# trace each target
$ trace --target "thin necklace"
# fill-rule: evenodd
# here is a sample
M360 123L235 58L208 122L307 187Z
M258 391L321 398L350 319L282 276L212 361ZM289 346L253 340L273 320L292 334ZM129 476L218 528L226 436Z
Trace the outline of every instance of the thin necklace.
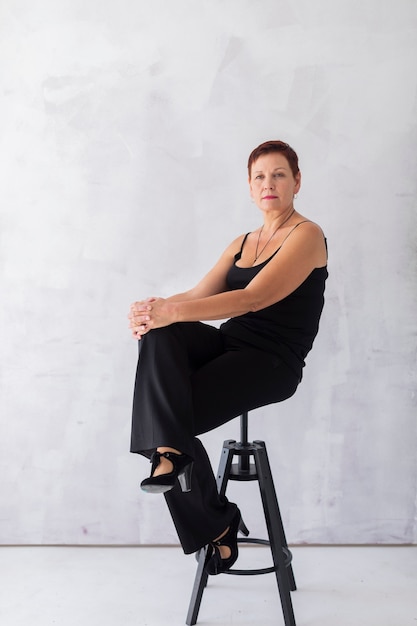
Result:
M256 248L254 262L253 261L254 264L261 255L278 230L288 221L295 211L295 209L292 210L292 211L287 217L276 229L258 254L258 249L261 235L263 231L264 225L261 227L258 238Z

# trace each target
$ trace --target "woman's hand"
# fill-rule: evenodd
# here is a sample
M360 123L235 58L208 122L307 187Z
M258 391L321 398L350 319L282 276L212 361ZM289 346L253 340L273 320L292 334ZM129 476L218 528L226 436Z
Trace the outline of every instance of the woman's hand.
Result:
M135 302L131 305L128 317L130 321L129 328L131 328L133 338L140 339L151 330L169 325L175 321L174 316L174 308L173 304L162 298L151 297L144 300Z
M144 334L146 334L149 330L148 324L150 320L149 313L152 307L151 303L153 302L154 298L147 298L147 299L135 302L131 305L128 319L130 320L129 327L132 331L133 338L140 340Z

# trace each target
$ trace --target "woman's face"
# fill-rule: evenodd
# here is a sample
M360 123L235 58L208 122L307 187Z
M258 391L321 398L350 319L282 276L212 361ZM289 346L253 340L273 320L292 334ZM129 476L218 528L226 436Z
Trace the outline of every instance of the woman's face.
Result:
M292 205L294 196L300 188L301 176L298 172L295 178L286 157L281 153L277 152L273 152L261 156L252 164L251 173L249 180L250 192L253 199L257 205L261 210L272 211L284 211Z

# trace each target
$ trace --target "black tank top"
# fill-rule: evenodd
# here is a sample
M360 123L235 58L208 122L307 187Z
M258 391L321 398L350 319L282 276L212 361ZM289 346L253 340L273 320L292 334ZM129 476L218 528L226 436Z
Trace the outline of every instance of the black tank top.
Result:
M253 347L278 355L298 376L301 381L302 369L305 364L304 360L311 348L319 327L319 322L324 303L325 282L328 276L327 266L313 270L301 285L292 293L280 301L256 312L251 312L232 318L220 326L223 332L247 343ZM227 275L227 283L229 290L244 289L249 283L278 252L280 248L264 262L252 267L239 267L235 264L241 257L248 233L243 240L240 251L235 255L234 262Z

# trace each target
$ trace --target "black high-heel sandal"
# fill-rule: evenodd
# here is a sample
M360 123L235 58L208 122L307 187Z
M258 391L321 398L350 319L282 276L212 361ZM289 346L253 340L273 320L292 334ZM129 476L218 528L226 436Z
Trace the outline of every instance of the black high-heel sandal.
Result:
M231 568L238 558L238 554L237 535L239 531L246 536L249 535L249 531L243 521L239 510L238 508L231 522L228 530L226 534L218 540L210 542L214 552L208 561L206 567L208 574L215 575L225 572ZM224 560L221 556L219 546L226 546L230 548L231 552L230 556Z
M179 454L171 452L165 452L161 453L156 450L152 455L150 460L152 464L151 474L149 478L144 479L141 483L142 490L151 493L163 493L170 490L174 487L177 478L183 492L187 492L191 491L191 476L193 464L193 459L185 453ZM169 473L153 476L154 471L159 466L161 456L166 458L173 463L173 470Z

